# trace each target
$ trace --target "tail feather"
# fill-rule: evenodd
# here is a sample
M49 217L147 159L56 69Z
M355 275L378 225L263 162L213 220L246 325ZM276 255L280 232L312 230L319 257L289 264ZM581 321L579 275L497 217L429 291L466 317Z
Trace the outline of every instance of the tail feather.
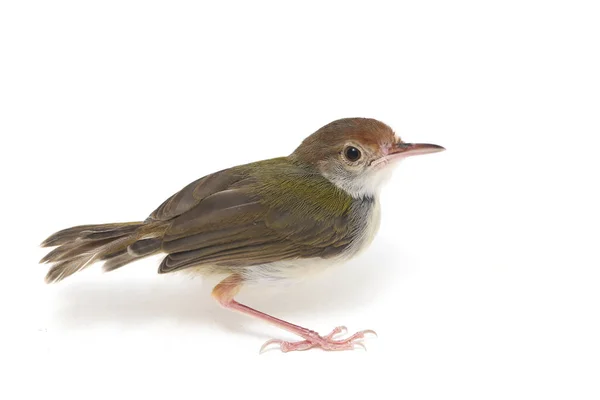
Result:
M42 247L59 246L47 254L40 262L45 263L54 263L46 275L46 281L50 283L59 281L101 260L106 260L104 269L108 271L118 268L131 262L150 255L160 251L164 229L164 225L153 223L133 222L129 223L105 224L99 225L85 225L74 227L57 232L51 236L42 243Z
M162 245L162 237L141 239L128 246L125 250L112 254L104 258L108 260L103 264L103 269L108 272L119 268L134 261L141 259L159 252Z
M128 251L131 255L136 256L142 256L153 253L160 249L162 242L162 238L148 238L137 241L128 247Z
M150 254L142 256L135 256L125 252L125 253L111 258L105 262L103 266L103 270L107 272L115 270L134 261L136 261L150 255Z
M77 239L73 241L66 243L55 248L40 260L40 263L49 263L67 260L92 250L110 242L110 239L99 241L81 240Z
M76 257L68 260L59 262L53 265L49 270L47 274L45 279L47 283L57 282L67 277L84 268L85 268L86 264L90 262L91 258L84 255L82 256Z
M120 237L134 233L140 226L127 226L118 228L118 229L106 231L86 233L82 238L85 239L94 240L111 239Z
M108 224L82 225L61 230L53 234L43 241L41 245L43 247L48 247L59 246L70 242L76 239L82 238L94 233L107 232L112 232L120 230L123 232L124 228L133 227L138 228L144 224L141 222L131 222L127 223L112 223Z

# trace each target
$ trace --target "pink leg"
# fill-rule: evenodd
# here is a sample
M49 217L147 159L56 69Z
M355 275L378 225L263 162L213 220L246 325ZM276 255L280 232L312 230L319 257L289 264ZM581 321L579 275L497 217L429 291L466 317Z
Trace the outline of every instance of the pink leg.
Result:
M215 299L224 307L233 310L261 319L283 329L302 337L305 340L296 342L290 342L274 339L267 341L261 348L261 352L265 350L270 344L279 344L280 348L283 352L306 350L315 347L319 347L325 350L349 350L354 349L355 344L364 348L364 344L360 341L365 335L370 333L376 335L374 331L370 330L366 330L358 332L348 338L339 340L333 339L338 335L347 331L346 327L342 326L337 327L327 335L321 336L316 332L274 317L249 307L234 300L235 295L238 293L243 283L241 276L234 274L223 280L213 289L212 294Z

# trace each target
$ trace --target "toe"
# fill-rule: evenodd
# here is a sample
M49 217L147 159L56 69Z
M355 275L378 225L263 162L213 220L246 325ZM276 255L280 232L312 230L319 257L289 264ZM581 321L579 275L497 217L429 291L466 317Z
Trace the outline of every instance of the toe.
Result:
M315 346L315 344L310 342L306 340L302 341L296 342L282 342L281 345L281 351L285 353L287 352L294 351L302 351L307 350Z
M347 333L348 331L347 327L345 326L339 326L335 328L327 335L323 337L326 339L332 339L336 336L342 335Z

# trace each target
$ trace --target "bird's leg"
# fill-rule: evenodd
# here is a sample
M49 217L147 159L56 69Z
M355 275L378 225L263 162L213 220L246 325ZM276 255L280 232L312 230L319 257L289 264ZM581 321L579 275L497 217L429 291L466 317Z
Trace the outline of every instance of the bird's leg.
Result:
M236 301L234 298L239 292L243 283L243 278L237 274L233 274L226 278L214 287L212 295L223 307L243 313L247 315L255 317L302 337L304 340L296 342L290 342L274 339L267 341L261 348L261 352L271 344L279 344L280 348L283 352L305 350L315 347L319 347L325 350L353 350L355 345L364 346L361 341L366 334L370 333L376 335L375 331L369 330L360 331L349 337L344 339L336 340L336 336L348 330L343 326L337 327L327 335L323 336L314 331L288 322L269 315L249 307Z

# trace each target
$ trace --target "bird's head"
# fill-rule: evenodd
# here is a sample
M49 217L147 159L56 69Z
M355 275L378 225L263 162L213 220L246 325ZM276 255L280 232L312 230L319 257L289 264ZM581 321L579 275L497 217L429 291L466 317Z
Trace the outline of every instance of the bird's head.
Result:
M324 126L305 139L290 157L295 160L313 167L334 184L356 198L369 197L375 196L390 176L397 163L409 156L444 151L443 147L432 144L420 144L406 143L399 138L389 126L375 119L363 118L347 118L334 121Z

